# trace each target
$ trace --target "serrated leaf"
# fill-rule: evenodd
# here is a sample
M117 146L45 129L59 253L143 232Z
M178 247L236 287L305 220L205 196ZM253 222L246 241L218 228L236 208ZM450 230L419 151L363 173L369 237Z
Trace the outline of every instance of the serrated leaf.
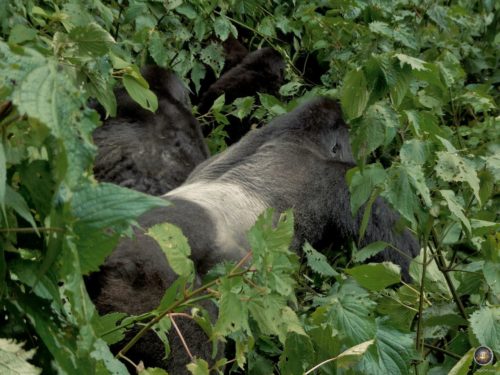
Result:
M341 91L341 101L343 112L348 119L354 119L362 115L367 105L370 94L367 87L367 82L364 74L362 70L353 70L346 75Z
M440 190L441 194L445 200L450 211L455 217L459 219L467 230L470 235L471 232L471 225L469 219L465 216L464 211L464 207L458 202L454 193L452 190Z
M214 31L220 40L224 41L228 38L230 34L237 35L237 31L235 27L226 16L220 16L215 19L214 24Z
M185 277L192 277L194 274L194 263L189 257L191 254L191 250L187 239L183 234L181 229L174 225L169 223L162 223L153 226L145 233L155 239L166 256L168 260L169 265L177 275Z
M372 339L375 333L375 322L373 318L373 311L376 304L370 300L367 292L352 281L352 283L345 282L341 287L334 287L334 290L327 298L317 301L323 305L317 309L322 312L326 315L327 320L332 327L338 331L342 341L351 346Z
M104 339L109 346L120 341L125 338L125 328L116 329L118 322L128 315L124 314L126 313L114 312L101 316L95 315L92 324L96 330L96 334Z
M186 366L189 371L190 371L192 375L209 375L210 372L208 363L204 360L199 358L194 358L192 362Z
M254 102L255 104L255 99L252 95L248 97L238 98L234 100L233 105L235 106L236 110L236 111L235 115L241 120L246 117L250 114L253 108Z
M303 250L306 255L307 261L307 265L314 271L324 276L337 276L338 274L330 265L325 255L322 254L317 251L307 242L303 245Z
M389 247L389 244L385 242L381 241L378 241L371 243L360 250L356 251L353 255L353 260L356 262L363 262L379 253L385 249Z
M479 180L474 166L468 159L461 157L455 153L442 151L437 153L437 160L435 170L438 176L445 181L450 182L466 182L473 191L476 198L480 201L479 190L480 192Z
M132 75L126 74L121 78L125 88L131 97L142 107L153 112L157 111L158 105L158 100L156 96L147 86L145 87L142 82Z
M410 373L410 369L413 361L416 357L414 346L414 339L412 334L403 333L391 327L385 319L378 318L375 339L375 343L368 348L357 368L366 374L375 375L384 375L388 374L395 375L404 375Z
M475 311L470 317L469 320L470 326L475 336L481 345L487 346L493 350L498 356L500 352L500 307L496 306L485 306L480 309Z
M363 265L348 269L345 270L346 273L351 275L361 286L369 290L378 291L385 289L388 286L397 283L401 281L400 272L401 271L400 267L392 263L386 262L381 263Z
M426 62L417 58L412 57L407 55L398 53L394 55L400 62L401 67L405 64L409 65L412 69L413 70L421 71L425 71L429 69L426 66Z
M0 338L0 372L5 375L36 375L41 373L41 369L38 368L27 362L32 359L35 354L35 348L26 352L23 348L23 344L16 343L15 341L2 338Z
M396 166L391 169L390 174L389 183L386 184L386 191L382 194L400 214L410 222L415 223L415 214L418 210L419 206L418 200L411 187L412 183L412 179L408 174L405 168L401 166Z
M224 65L224 54L221 46L214 43L211 43L201 51L200 56L201 61L211 67L214 72L216 76L220 76L220 74Z

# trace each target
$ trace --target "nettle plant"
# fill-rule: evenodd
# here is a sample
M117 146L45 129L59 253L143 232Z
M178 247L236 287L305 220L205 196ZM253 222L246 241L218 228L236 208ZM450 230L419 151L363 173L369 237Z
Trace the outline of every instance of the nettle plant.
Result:
M479 369L473 362L474 348L484 344L500 357L500 238L498 229L500 161L498 99L499 4L493 1L316 1L99 1L29 1L7 3L0 11L0 303L2 318L0 329L0 367L24 373L127 373L126 367L111 354L108 345L120 341L131 325L153 328L168 349L169 314L186 305L195 307L191 314L212 339L215 349L218 340L233 339L236 348L233 357L220 359L211 370L204 360L196 359L187 367L194 374L222 373L224 366L240 367L252 374L425 374L498 371L498 363ZM346 175L351 191L351 210L363 212L362 237L374 199L381 194L401 215L403 223L417 234L423 250L410 266L411 283L402 282L398 268L391 264L365 264L387 245L378 241L360 250L354 242L341 255L304 245L302 260L287 250L293 233L293 218L290 212L273 226L270 213L263 214L249 234L252 251L240 263L220 265L198 289L189 284L193 273L184 236L165 224L150 234L160 241L168 233L176 251L165 253L179 277L154 311L137 317L114 313L99 318L85 288L83 276L97 269L141 213L166 202L124 188L96 182L91 173L95 151L90 135L100 122L97 113L85 106L90 97L98 100L110 116L116 115L115 85L123 85L134 100L154 112L158 102L138 70L147 61L171 69L198 91L207 72L219 75L225 62L219 40L239 37L250 48L268 45L279 51L287 61L286 84L281 87L279 98L264 94L227 103L220 97L200 122L216 122L215 131L208 137L214 151L224 149L224 127L231 115L259 123L292 109L304 99L320 94L338 97L351 128L351 143L359 164ZM199 301L212 298L219 306L218 320L213 325ZM139 335L121 349L122 360ZM135 364L142 373L165 373L158 369L144 369Z

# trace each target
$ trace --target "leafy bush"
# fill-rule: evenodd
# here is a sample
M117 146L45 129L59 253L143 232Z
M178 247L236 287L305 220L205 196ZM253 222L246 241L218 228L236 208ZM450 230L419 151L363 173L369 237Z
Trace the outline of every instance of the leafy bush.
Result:
M164 338L176 309L209 297L219 300L219 319L213 326L201 307L193 310L193 318L216 340L230 336L236 343L234 367L246 365L249 374L337 373L342 374L464 374L478 369L472 362L473 348L485 344L500 356L500 237L498 229L500 161L498 102L499 96L498 46L500 41L497 2L487 0L415 1L343 0L334 2L267 0L183 1L29 0L4 4L0 12L0 240L0 288L2 319L0 348L0 369L7 371L77 373L125 373L125 366L113 357L106 344L121 340L124 330L137 321ZM112 87L120 83L140 105L154 111L158 102L138 70L147 60L172 69L197 91L208 69L219 75L225 61L217 39L224 40L230 35L243 37L251 48L270 44L284 55L289 67L280 98L260 94L258 102L248 98L225 104L221 97L200 121L220 124L209 140L213 150L224 149L224 126L229 116L248 117L257 124L282 113L311 96L322 94L339 98L351 129L351 142L360 165L348 173L354 213L364 205L365 217L378 194L388 200L418 237L424 250L411 266L412 284L401 282L398 268L391 264L360 264L385 247L379 242L358 250L356 245L327 258L306 244L302 264L287 249L294 228L290 212L274 229L267 212L250 232L252 262L219 266L200 290L187 286L192 269L179 233L177 257L172 261L181 277L166 293L157 310L134 318L116 314L98 317L86 291L82 276L96 270L137 217L150 208L165 204L162 200L93 180L92 163L95 152L90 133L100 124L97 114L85 106L88 98L96 98L112 117L117 111ZM188 367L193 374L208 374L208 365L198 358ZM498 364L482 368L476 373L498 372ZM170 228L160 227L155 235L160 237ZM129 344L120 353L125 358ZM221 370L224 358L215 367Z

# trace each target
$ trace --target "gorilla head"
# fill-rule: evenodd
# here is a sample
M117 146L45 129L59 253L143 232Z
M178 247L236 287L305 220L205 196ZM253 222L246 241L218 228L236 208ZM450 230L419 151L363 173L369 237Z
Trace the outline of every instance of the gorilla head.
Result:
M156 305L165 289L175 278L156 242L143 234L145 229L162 222L170 222L180 227L188 238L197 272L201 276L221 260L239 260L248 252L246 234L257 218L267 207L275 207L278 213L292 207L295 217L295 236L292 247L299 252L305 240L319 248L326 245L338 246L347 240L358 237L361 216L351 217L349 191L344 177L347 170L354 166L348 138L348 132L337 103L324 97L308 103L273 121L267 126L249 133L239 142L222 153L207 160L195 169L184 184L166 194L165 198L172 202L171 206L150 210L139 219L142 228L136 231L135 239L123 239L103 267L95 300L100 310L140 313ZM391 243L408 256L387 250L379 255L379 260L389 260L402 266L403 274L407 275L409 259L417 254L418 244L408 231L397 233L393 227L399 217L379 198L374 204L363 244L381 240ZM175 374L187 373L184 366L189 360L180 348L173 347L172 360L165 361L159 357L151 358L147 352L161 352L161 344L151 341L136 350L137 358L151 360L145 365L163 367ZM210 358L207 340L200 331L190 330L191 336L185 336L203 358ZM147 295L141 308L131 296L143 294ZM205 349L198 346L205 342Z
M104 125L95 130L93 136L98 149L98 154L95 161L94 172L97 180L110 182L154 195L160 195L180 185L196 165L208 157L208 152L198 123L192 114L187 90L179 79L172 73L161 68L150 66L141 71L158 98L158 109L156 114L142 108L122 89L116 92L118 112L116 117L104 121Z

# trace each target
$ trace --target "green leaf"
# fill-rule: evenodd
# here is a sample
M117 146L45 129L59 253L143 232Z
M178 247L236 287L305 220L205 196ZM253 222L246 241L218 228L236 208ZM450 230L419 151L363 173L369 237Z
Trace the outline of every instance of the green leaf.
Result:
M411 187L413 179L408 174L405 167L400 166L394 166L390 172L390 177L386 183L386 190L383 195L391 204L404 218L413 223L415 223L415 215L419 208L419 203Z
M215 43L211 43L201 51L200 56L201 61L211 67L214 72L216 76L219 76L223 68L224 64L224 54L221 46Z
M496 306L484 306L472 314L469 319L470 326L475 336L481 345L488 346L498 355L500 354L500 307Z
M271 95L262 93L258 93L259 99L262 106L266 108L269 112L275 115L279 115L287 113L287 111L286 106L282 103L275 97Z
M445 200L450 211L455 217L459 219L467 230L468 233L471 233L471 225L469 219L465 216L464 211L464 207L458 202L454 192L451 190L440 190L441 194Z
M339 275L330 265L325 255L322 254L317 251L307 242L303 245L303 250L306 255L307 259L307 265L315 272L321 275L331 277Z
M375 302L371 301L367 292L353 282L345 282L339 287L337 283L328 297L320 299L316 301L322 305L318 309L318 313L324 313L328 322L337 330L339 335L344 343L350 346L366 341L374 337L375 331L375 323L373 317L373 311L375 307Z
M500 264L496 262L491 261L487 261L484 265L483 270L483 274L487 283L492 290L495 295L500 295Z
M27 351L23 350L23 344L16 343L14 340L11 340L0 338L0 372L3 374L14 375L18 374L29 375L36 375L41 373L41 369L31 365L28 361L32 359L35 354L35 349Z
M391 285L401 281L400 274L400 267L392 263L386 262L381 263L361 265L350 269L346 269L345 272L350 275L363 287L369 290L378 291L382 290Z
M149 228L146 234L157 241L168 260L169 265L176 274L185 277L192 277L194 274L194 263L189 257L191 254L191 250L187 239L183 234L181 229L174 225L169 223L161 223Z
M87 25L74 27L70 32L69 35L70 40L75 44L78 50L78 54L81 56L85 55L90 56L102 56L110 51L110 46L114 43L114 39L109 33L96 23L92 23Z
M9 43L17 44L21 44L27 41L33 40L38 35L35 29L26 26L21 24L17 24L12 27L8 40Z
M368 107L365 114L360 120L353 124L353 130L351 134L353 150L354 154L360 155L361 157L365 157L374 150L383 145L388 145L396 135L396 131L399 127L399 120L395 111L383 102L378 102Z
M158 105L158 100L155 94L146 86L146 87L134 76L127 74L123 76L122 80L125 87L130 96L142 107L153 112L157 111Z
M189 371L190 371L192 375L209 375L209 367L208 363L204 360L199 358L194 358L192 362L186 366Z
M403 54L399 53L394 55L400 62L401 67L405 64L409 65L412 69L413 70L421 71L425 71L429 69L426 66L427 63L425 61Z
M469 372L470 367L473 361L475 348L472 348L458 361L448 373L448 375L467 375Z
M92 323L97 335L105 340L108 345L114 344L124 339L125 337L125 328L117 329L118 323L123 320L123 318L127 316L125 313L115 312L101 316L95 315Z
M347 172L347 179L349 184L351 213L354 215L359 209L370 197L375 188L382 185L387 177L386 172L380 163L367 165L361 170L358 166Z
M350 71L346 76L341 90L341 101L343 112L348 119L354 119L362 115L367 105L370 94L367 87L367 82L364 74L361 69Z
M7 173L7 169L5 151L4 146L2 142L0 142L0 207L3 215L5 216L5 203L6 189ZM5 217L5 222L7 222L6 218Z
M99 267L114 248L118 239L116 232L119 234L128 229L138 216L153 208L168 205L166 200L144 194L112 184L103 183L96 186L86 186L74 194L71 204L73 213L78 220L75 226L75 231L79 238L79 250L82 272L85 274L91 271L97 271ZM114 234L108 234L109 229L113 229Z
M438 158L436 163L435 170L438 176L445 181L450 182L466 182L472 189L476 197L480 202L479 189L480 191L479 180L474 165L467 159L459 156L455 153L446 151L442 151L437 153Z
M237 36L237 30L234 25L230 22L228 18L224 16L220 16L215 19L214 24L214 31L217 36L220 40L225 41L229 36L231 33L233 36Z
M377 318L377 328L375 338L375 344L369 347L358 366L360 372L373 375L384 375L388 374L395 375L404 375L410 373L412 362L416 357L414 346L414 339L412 334L403 333L391 327L387 319Z
M385 242L381 241L379 241L371 243L360 250L356 251L353 255L353 260L356 262L363 262L379 253L380 252L389 247L389 244Z
M305 370L313 363L314 357L314 351L312 343L308 336L300 335L294 332L292 332L287 335L283 352L280 357L279 366L282 374L299 375L303 375Z
M6 207L12 208L15 212L29 223L32 227L36 229L37 227L32 214L30 211L29 207L22 195L15 191L9 186L6 186L5 195L5 203Z
M234 100L233 104L235 107L236 111L235 115L241 120L246 117L250 114L253 108L254 102L255 104L255 99L252 95L248 97L238 98Z

